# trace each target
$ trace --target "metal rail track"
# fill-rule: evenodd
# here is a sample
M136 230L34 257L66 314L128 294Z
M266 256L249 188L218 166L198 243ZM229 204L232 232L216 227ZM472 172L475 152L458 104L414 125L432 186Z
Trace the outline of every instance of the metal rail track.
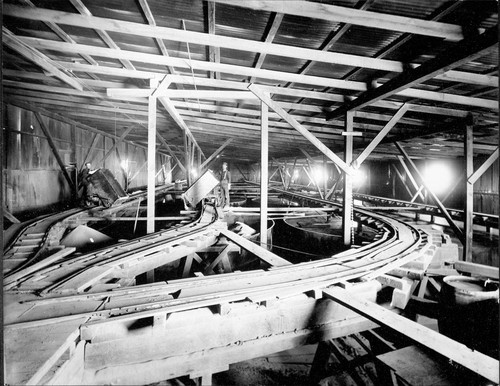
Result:
M160 331L161 337L170 329L169 320L174 320L173 315L212 309L225 321L227 308L238 307L243 303L268 305L279 299L293 298L316 292L334 284L373 278L407 262L430 255L435 251L430 234L383 214L374 213L363 209L355 209L356 220L377 231L377 237L372 243L348 250L326 259L276 267L264 263L265 269L181 279L158 283L121 288L116 285L120 280L132 277L216 244L225 248L225 223L221 221L215 208L206 205L202 215L193 223L126 242L81 256L69 257L36 271L17 278L15 285L4 291L6 341L7 363L7 380L11 383L49 383L68 378L69 370L59 370L54 373L52 369L80 365L86 369L81 379L96 383L123 382L123 378L116 373L126 364L119 362L124 349L138 340L147 338L143 332ZM148 366L159 358L129 358L128 366L147 378ZM39 351L29 349L46 334L53 334L56 327L60 331L47 347L45 357ZM31 372L23 373L15 372L17 349L25 353L24 361L33 363ZM67 352L82 354L81 359L67 359L62 355ZM160 352L151 346L156 356L176 356L170 352ZM101 354L115 345L120 346L107 357ZM332 202L314 199L316 203L332 206ZM297 322L296 328L314 328ZM183 375L181 370L167 374L174 376ZM265 252L257 247L253 252L258 255ZM208 342L204 349L210 349L212 343ZM235 344L232 337L227 344Z

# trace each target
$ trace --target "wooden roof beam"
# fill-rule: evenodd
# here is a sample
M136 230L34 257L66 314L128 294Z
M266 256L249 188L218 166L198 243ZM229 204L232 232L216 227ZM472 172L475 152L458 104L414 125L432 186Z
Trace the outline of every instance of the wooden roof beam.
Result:
M63 63L59 62L59 64L64 65L68 70L85 72L90 71L103 74L141 79L148 79L159 76L163 76L163 74L157 72L135 71L102 66L94 67L87 65L75 63ZM274 94L301 97L306 97L310 99L317 99L327 101L340 102L344 101L343 95L324 92L262 85L260 87L265 91ZM247 84L242 82L229 81L225 80L217 80L195 77L194 81L191 76L177 75L172 76L172 83L195 84L212 87L229 88L243 90L247 90ZM456 116L457 117L465 117L469 111L455 109L406 103L410 111L432 114ZM403 103L390 101L380 101L373 104L374 107L398 110Z
M145 63L165 65L172 65L183 68L191 68L206 71L212 70L245 76L250 76L288 82L288 81L324 87L330 87L360 91L367 91L367 85L362 82L349 81L290 73L272 70L257 69L234 65L211 63L203 61L192 60L188 62L184 59L141 53L132 51L116 50L101 47L77 45L61 42L57 42L34 38L20 37L21 41L37 46L44 49L75 53L86 52L91 52L95 55L113 58L128 58ZM444 103L452 103L498 110L498 104L496 100L491 100L417 89L401 90L398 95L437 101Z
M94 30L103 41L109 47L115 49L120 49L112 39L107 32L101 29L95 28ZM88 16L92 16L91 12L88 9L81 0L69 0L74 7L83 15ZM119 59L122 64L128 69L136 69L129 60L125 59Z
M60 27L56 24L52 22L45 22L46 25L57 35L64 41L69 43L76 44L76 42ZM84 54L80 56L90 64L97 66L98 64L91 56ZM21 0L22 3L30 7L37 8L30 0ZM95 79L98 79L98 77L91 73L89 73L89 76Z
M331 112L326 114L327 120L340 116L351 110L358 109L371 104L377 101L388 97L412 86L426 81L453 68L457 67L489 53L493 50L497 49L498 41L498 32L497 27L494 27L480 35L464 40L451 49L424 63L420 66L405 73L401 74L385 83L379 87L367 91L351 102L347 103Z
M212 0L218 3L254 9L259 11L278 12L304 17L345 23L380 29L385 29L389 30L442 38L454 41L462 40L464 36L461 26L446 23L429 21L415 18L385 14L363 10L312 2L288 2L269 0Z
M384 71L401 72L405 70L407 63L383 59L372 58L363 56L324 51L291 46L230 37L156 26L91 16L85 16L40 8L26 8L4 3L2 12L6 15L25 19L54 22L86 28L90 28L128 34L210 46L214 46L242 51L262 53L273 55L282 56L348 66L361 67ZM214 67L203 69L209 71L223 71ZM454 80L461 74L458 70L452 79ZM469 82L465 76L463 82ZM75 3L81 0L70 0ZM252 74L248 76L259 76ZM461 29L460 26L453 26ZM315 4L309 2L305 4Z
M284 14L280 13L272 13L271 17L272 19L272 23L270 28L266 35L264 42L267 43L272 43L275 37L283 19ZM267 55L266 53L257 53L257 60L254 68L261 68ZM255 77L251 77L249 81L251 83L255 82Z
M335 154L311 133L301 125L290 115L285 111L256 85L253 84L249 86L249 90L251 91L269 107L272 109L286 121L303 136L307 139L319 150L335 163L347 174L353 174L354 170Z
M9 47L31 61L63 82L80 91L83 91L83 86L74 78L61 71L59 67L53 63L51 59L31 46L25 43L4 26L2 26L2 42Z
M206 10L206 15L208 30L209 35L216 35L216 21L215 23L216 16L215 12L217 7L213 1L207 1L206 4L207 5ZM211 45L208 46L209 58L209 62L220 63L220 47ZM220 72L209 71L210 78L220 79Z
M352 164L356 169L359 168L362 163L373 151L380 143L383 139L402 117L408 109L406 105L403 105L391 119L377 135L368 145L357 157Z
M321 46L320 51L329 51L336 42L351 28L351 24L347 23L343 23L336 31L331 33L329 37L325 40ZM354 7L361 10L367 9L375 0L360 0ZM311 60L307 62L305 66L304 65L298 73L304 74L308 72L313 66L315 62ZM289 83L284 86L289 88L292 83Z
M200 166L200 170L202 170L210 164L229 144L233 142L234 138L228 138L221 146L212 153L210 157L205 160Z

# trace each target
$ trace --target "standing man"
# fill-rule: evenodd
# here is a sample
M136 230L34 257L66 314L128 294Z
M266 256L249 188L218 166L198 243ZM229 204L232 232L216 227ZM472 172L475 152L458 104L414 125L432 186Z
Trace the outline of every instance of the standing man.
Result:
M220 180L221 198L221 207L224 208L228 208L230 203L229 200L229 194L231 179L231 175L229 169L228 171L228 166L227 162L223 162L219 180Z
M78 186L83 187L82 194L82 199L84 203L84 205L89 205L89 185L91 184L90 180L90 176L97 170L91 170L91 163L88 162L83 169L80 176L80 182Z

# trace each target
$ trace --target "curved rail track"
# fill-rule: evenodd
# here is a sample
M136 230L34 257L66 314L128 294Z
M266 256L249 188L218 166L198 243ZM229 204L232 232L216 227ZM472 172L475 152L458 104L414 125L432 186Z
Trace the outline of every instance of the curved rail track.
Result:
M386 215L355 208L355 220L374 230L376 235L372 243L350 249L326 259L293 264L227 230L227 225L217 209L207 203L195 221L81 255L62 255L34 262L8 274L4 282L6 382L12 384L62 384L71 383L94 384L145 384L188 374L192 377L200 376L209 369L213 372L226 370L228 364L265 354L272 347L275 352L329 336L339 336L370 327L373 323L341 310L330 300L321 298L321 290L338 283L348 287L355 281L357 291L376 292L378 283L370 280L414 260L429 260L438 247L433 242L435 235ZM194 259L204 267L213 267L219 259L239 248L246 249L261 258L261 269L243 272L228 272L220 275L198 276L134 286L134 278L166 264L179 261L187 274ZM204 262L196 252L216 252L216 256L206 254L208 260ZM318 204L332 206L332 202L316 200Z

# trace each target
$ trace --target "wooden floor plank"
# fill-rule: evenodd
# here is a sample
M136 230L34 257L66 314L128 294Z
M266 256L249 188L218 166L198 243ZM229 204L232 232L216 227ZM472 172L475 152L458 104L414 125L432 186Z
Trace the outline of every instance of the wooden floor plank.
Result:
M5 358L5 380L7 384L35 384L53 365L79 335L79 328L88 318L80 318L73 320L49 325L37 326L33 326L26 328L6 327L4 330Z

